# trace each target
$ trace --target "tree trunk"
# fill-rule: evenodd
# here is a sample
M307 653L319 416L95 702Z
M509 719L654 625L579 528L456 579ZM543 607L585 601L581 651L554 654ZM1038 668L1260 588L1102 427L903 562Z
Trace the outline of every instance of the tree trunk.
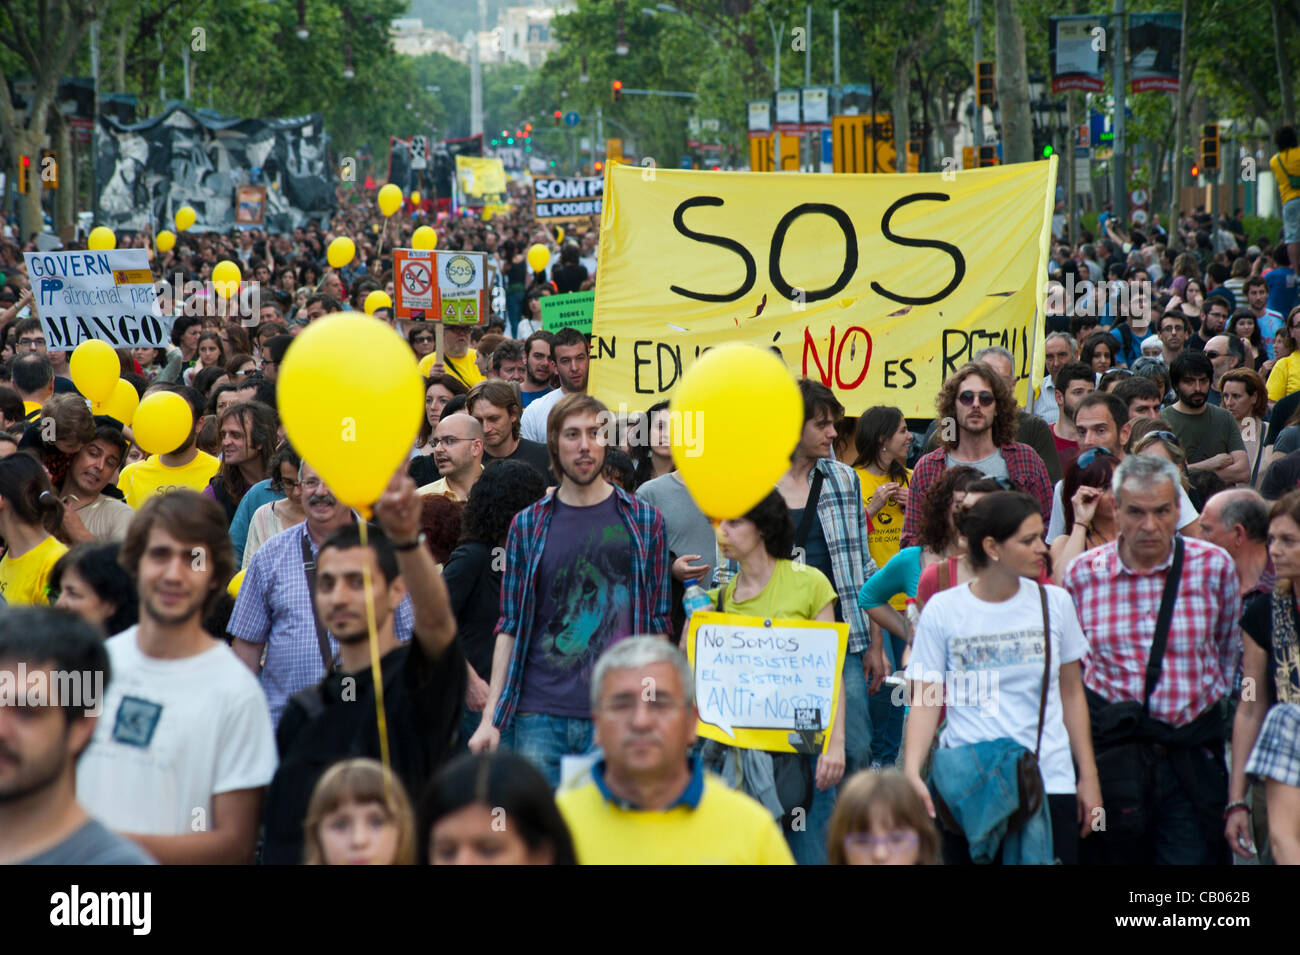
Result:
M76 217L76 207L77 181L71 139L70 126L66 121L61 119L55 141L58 152L59 172L59 187L55 195L56 208L55 223L55 231L61 234L64 228L75 225Z
M909 47L903 46L896 50L894 61L894 88L892 102L895 145L895 172L902 173L907 172L907 145L911 137L910 118L910 71L912 56Z
M1270 0L1270 7L1278 72L1281 104L1281 121L1278 125L1294 124L1296 118L1293 81L1293 75L1289 62L1283 28L1281 5L1280 0Z
M1171 170L1171 200L1169 206L1169 220L1165 226L1168 236L1168 247L1178 248L1178 222L1185 165L1184 153L1188 127L1187 118L1191 70L1188 61L1188 29L1190 14L1190 0L1182 0L1182 25L1179 56L1179 90L1175 97L1175 134Z
M1022 26L1012 7L1011 0L995 0L996 26L996 86L1002 126L1003 162L1014 163L1032 161L1033 144L1024 35Z

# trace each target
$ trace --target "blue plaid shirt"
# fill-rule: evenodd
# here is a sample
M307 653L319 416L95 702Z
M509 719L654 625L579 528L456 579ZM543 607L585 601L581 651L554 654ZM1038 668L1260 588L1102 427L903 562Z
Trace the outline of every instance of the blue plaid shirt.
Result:
M506 729L515 714L523 679L536 608L536 592L534 584L547 543L549 529L555 509L555 492L515 515L509 530L501 592L501 614L495 632L509 634L516 639L504 688L494 713L493 722L498 729ZM668 551L663 517L656 508L614 486L618 512L629 534L633 550L629 588L632 605L632 634L668 634L670 630L670 596Z
M314 559L319 551L308 533L305 521L271 537L254 555L245 575L226 631L233 636L254 644L268 644L261 679L272 721L276 727L289 698L301 690L320 683L325 674L316 632L311 595L302 561L301 539L306 536ZM413 624L413 611L409 594L398 607L394 624L398 642L410 640ZM338 644L333 635L328 635L334 661L338 659Z

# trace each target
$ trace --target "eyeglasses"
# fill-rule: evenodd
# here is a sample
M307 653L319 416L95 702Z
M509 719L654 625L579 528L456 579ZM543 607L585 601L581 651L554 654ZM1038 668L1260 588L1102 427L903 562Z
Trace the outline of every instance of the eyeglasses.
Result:
M1209 360L1214 360L1222 357L1221 354L1216 351L1210 350L1206 350L1202 353L1206 356L1205 357L1211 359Z
M440 438L434 438L431 443L432 447L436 448L441 446L451 448L457 444L464 441L470 441L475 439L459 436L448 436Z
M290 491L300 486L301 482L292 479L280 478L280 484L281 490Z
M46 340L42 337L25 337L18 340L20 346L37 348L46 346Z
M995 404L995 396L991 393L986 391L977 393L969 391L963 391L957 397L958 402L965 407L969 407L978 402L981 407L989 407Z
M1098 455L1103 455L1109 457L1113 457L1110 451L1103 447L1095 447L1087 450L1080 454L1075 460L1076 466L1080 469L1086 468L1091 465Z
M884 848L890 855L912 850L919 842L919 835L914 830L901 830L878 835L866 833L852 833L845 836L843 844L846 853L857 854L872 852L877 848Z
M420 344L434 342L434 336L417 336L412 339L413 343Z
M641 703L645 703L651 715L657 719L665 717L682 706L682 702L669 695L657 693L650 699L644 701L639 693L617 694L600 708L603 712L620 719L631 718L637 711Z

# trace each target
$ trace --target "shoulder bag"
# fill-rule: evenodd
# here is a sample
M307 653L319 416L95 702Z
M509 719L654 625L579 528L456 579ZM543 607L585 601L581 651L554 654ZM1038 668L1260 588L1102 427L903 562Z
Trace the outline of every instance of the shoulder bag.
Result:
M315 605L316 563L312 554L305 529L300 539L303 568L307 579L309 596L312 606L312 615L325 674L331 673L335 668L327 631L320 618Z

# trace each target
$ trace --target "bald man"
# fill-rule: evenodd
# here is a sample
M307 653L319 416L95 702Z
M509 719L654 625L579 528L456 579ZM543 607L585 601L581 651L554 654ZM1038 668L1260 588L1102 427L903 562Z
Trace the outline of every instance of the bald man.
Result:
M1249 488L1233 488L1216 493L1208 500L1201 514L1201 538L1223 548L1233 558L1244 602L1254 593L1268 593L1272 591L1275 578L1267 550L1268 504L1260 494Z
M442 417L434 430L433 453L436 466L442 478L418 489L421 495L443 495L458 501L466 501L473 486L482 474L484 446L482 424L477 420L464 412Z

